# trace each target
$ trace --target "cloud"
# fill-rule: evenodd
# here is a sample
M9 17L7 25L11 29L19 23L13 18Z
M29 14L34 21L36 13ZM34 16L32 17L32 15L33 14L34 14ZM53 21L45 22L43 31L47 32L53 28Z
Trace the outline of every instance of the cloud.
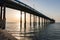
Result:
M28 1L30 0L26 0L24 1Z

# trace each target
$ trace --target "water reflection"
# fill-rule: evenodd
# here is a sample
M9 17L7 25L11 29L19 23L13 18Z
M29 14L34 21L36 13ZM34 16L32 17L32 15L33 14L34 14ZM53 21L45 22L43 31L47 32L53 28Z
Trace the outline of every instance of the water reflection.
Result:
M20 23L8 22L6 24L6 30L11 31L19 31L20 29Z
M13 23L13 22L8 22L6 23L6 30L9 31L9 33L10 33L17 38L22 40L33 40L34 39L35 40L35 38L38 33L35 33L35 32L31 32L28 30L26 31L26 33L23 32L20 32L20 23ZM30 25L28 24L28 26ZM24 30L23 28L22 30ZM26 27L29 28L29 27ZM32 39L32 38L34 38ZM32 30L33 31L33 30ZM29 32L28 31L29 31Z
M7 22L6 25L6 30L10 32L14 37L15 35L17 39L18 36L18 39L24 39L22 38L26 39L26 38L22 36L27 36L25 37L30 36L30 34L26 34L22 33L21 35L20 30L20 24L19 23L15 23ZM22 37L19 37L20 36Z

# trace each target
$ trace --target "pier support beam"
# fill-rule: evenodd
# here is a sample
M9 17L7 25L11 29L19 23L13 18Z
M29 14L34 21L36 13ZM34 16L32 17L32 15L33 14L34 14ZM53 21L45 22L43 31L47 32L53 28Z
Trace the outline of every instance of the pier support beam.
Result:
M43 18L43 30L45 26L45 18Z
M6 13L6 9L5 4L2 10L3 10L3 17L2 15L3 19L2 24L3 22L2 27L3 25L2 29L5 29L6 20L5 13L6 15L5 11Z
M0 29L2 26L2 6L0 6Z
M32 31L31 22L31 13L30 16L30 31Z
M39 19L39 23L38 21L39 25L39 32L40 30L40 16Z
M38 22L38 17L36 15L36 29L38 32L38 23L37 20Z
M47 24L47 18L46 20L46 26Z
M43 28L43 17L42 19L42 30Z
M35 17L35 32L37 27L36 26L36 14Z
M37 16L35 16L35 26L37 32Z
M5 5L1 5L0 8L0 28L5 29L6 20L5 13L6 8Z
M22 12L21 10L20 17L20 33L22 30Z
M45 17L44 19L44 28L45 26Z
M37 16L38 20L37 18L38 23L37 21L38 26L37 24L38 30L39 32L39 16Z
M43 19L43 29L44 27L44 17Z
M24 12L24 33L26 33L26 12Z
M33 23L33 27L35 33L35 15L33 15L33 21L34 19Z
M47 24L46 18L45 20L44 18L45 22L44 21L45 25L44 24L45 28Z

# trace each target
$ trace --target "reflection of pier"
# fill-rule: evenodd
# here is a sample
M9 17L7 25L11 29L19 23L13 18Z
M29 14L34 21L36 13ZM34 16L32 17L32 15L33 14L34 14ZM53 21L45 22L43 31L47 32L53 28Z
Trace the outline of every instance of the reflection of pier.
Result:
M22 32L22 12L24 12L24 33L21 34L31 34L32 32L31 32L32 28L31 25L33 25L34 29L33 29L34 31L33 31L34 34L36 31L37 28L40 31L40 27L42 25L42 28L45 27L47 24L54 23L55 21L55 20L48 17L37 11L38 11L32 8L31 7L21 2L18 1L13 1L13 0L3 0L3 1L2 0L0 1L0 28L5 29L6 17L5 17L6 15L5 14L7 13L5 11L6 11L6 7L14 9L21 11L21 14L20 13L21 17L20 17L20 32ZM29 13L30 14L30 32L29 33L26 33L26 20L28 20L26 19L26 13ZM31 19L32 18L31 16L33 16L33 20ZM38 24L38 28L36 26ZM32 21L34 22L32 23ZM39 18L37 19L37 18ZM43 23L41 24L41 23ZM37 21L38 21L38 22ZM37 23L36 22L37 22Z

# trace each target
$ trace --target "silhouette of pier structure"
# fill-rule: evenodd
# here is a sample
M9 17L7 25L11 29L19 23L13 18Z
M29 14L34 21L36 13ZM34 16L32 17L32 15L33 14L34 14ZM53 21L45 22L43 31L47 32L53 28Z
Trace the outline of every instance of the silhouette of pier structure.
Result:
M6 7L13 9L18 10L21 12L20 15L21 15L20 20L20 33L22 29L22 13L23 11L24 13L24 31L26 34L26 13L29 13L30 15L30 30L32 27L31 28L32 22L31 24L32 18L31 20L32 17L31 16L33 15L33 22L34 32L36 32L35 28L36 30L36 26L34 25L38 24L39 27L38 28L40 31L40 26L41 24L39 23L42 22L42 28L44 23L44 26L52 23L55 23L55 20L51 18L50 18L36 10L29 6L19 1L15 0L0 0L0 27L1 29L5 29L6 25L5 27L6 21ZM38 22L37 24L36 21L38 21ZM37 19L38 17L38 20ZM43 21L41 21L41 20L42 20Z

